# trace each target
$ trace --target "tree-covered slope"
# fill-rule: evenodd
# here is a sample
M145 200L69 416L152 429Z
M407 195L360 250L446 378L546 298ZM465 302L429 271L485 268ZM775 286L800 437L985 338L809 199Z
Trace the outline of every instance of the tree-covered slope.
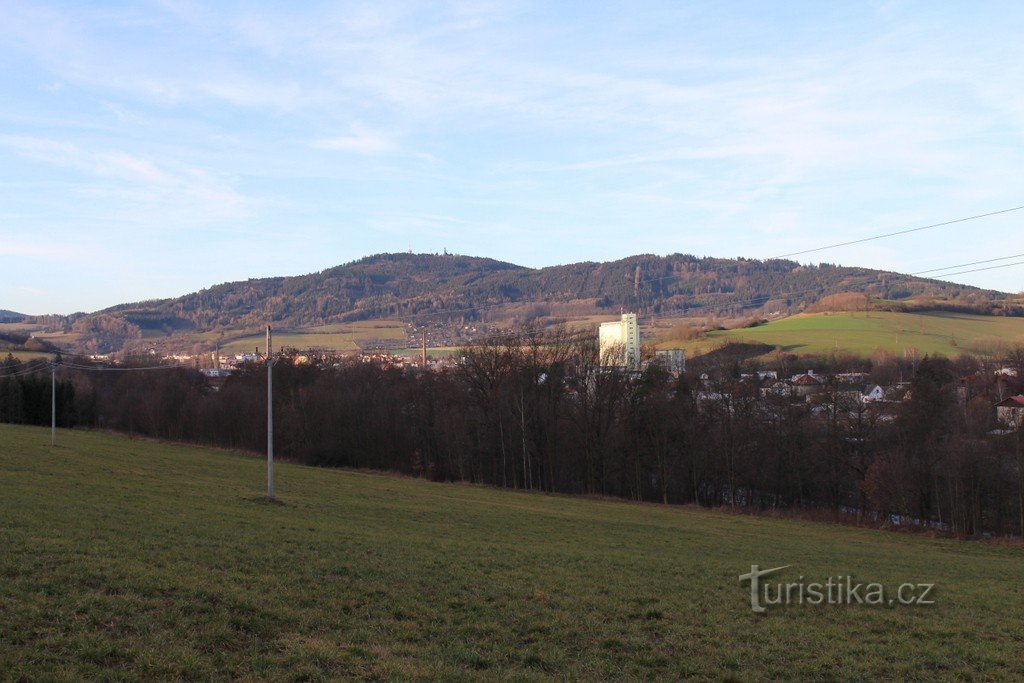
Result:
M845 289L867 292L886 299L926 296L966 300L980 305L1005 299L1003 294L944 282L913 278L862 268L828 265L804 266L792 261L706 258L677 254L666 256L640 255L605 263L588 262L534 269L490 259L455 255L405 254L380 254L310 275L257 279L221 284L179 298L117 306L103 312L117 314L144 327L154 321L203 329L274 322L297 325L311 325L343 320L397 316L428 316L449 310L456 318L477 319L498 305L528 302L588 302L596 309L624 306L647 313L696 307L733 310L758 308L774 300L779 307L800 307L817 301L821 296Z
M79 335L81 348L91 352L116 350L125 344L180 332L196 333L229 330L257 330L267 322L294 329L351 321L388 318L429 324L497 323L540 315L587 315L615 312L621 307L646 315L671 315L697 312L741 316L763 313L789 314L802 311L825 296L843 292L862 292L888 306L941 306L978 313L1023 314L1024 306L1003 293L869 269L826 264L804 265L786 260L725 259L678 254L665 256L638 255L611 262L585 262L534 269L486 258L452 254L379 254L308 275L254 279L221 284L176 298L124 304L94 313L37 320Z

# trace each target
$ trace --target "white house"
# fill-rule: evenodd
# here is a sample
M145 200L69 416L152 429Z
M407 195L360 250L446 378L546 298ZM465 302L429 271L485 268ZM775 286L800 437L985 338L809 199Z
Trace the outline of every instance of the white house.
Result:
M885 400L885 390L880 385L874 384L876 385L868 385L862 392L861 400L865 403L880 401Z

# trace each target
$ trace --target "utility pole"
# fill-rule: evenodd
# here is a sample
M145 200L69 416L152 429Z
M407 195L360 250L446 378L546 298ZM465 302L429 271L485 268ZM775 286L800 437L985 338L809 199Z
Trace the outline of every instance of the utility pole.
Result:
M272 391L273 387L272 374L273 359L272 354L272 338L271 327L268 323L266 330L267 368L267 498L271 501L275 500L274 485L273 452L273 406Z
M426 330L422 334L422 368L425 370L427 367L427 341Z
M56 397L55 382L56 364L51 362L51 447L55 446L56 436Z
M1024 462L1021 457L1021 432L1024 427L1024 422L1018 419L1016 423L1015 437L1016 441L1015 453L1017 462L1018 476L1018 487L1020 519L1020 533L1022 538L1024 538Z

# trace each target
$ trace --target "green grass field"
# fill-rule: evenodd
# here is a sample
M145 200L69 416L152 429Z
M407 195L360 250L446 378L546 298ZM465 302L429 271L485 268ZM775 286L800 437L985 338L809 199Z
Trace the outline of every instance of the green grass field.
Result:
M404 339L405 335L404 325L400 322L388 321L362 321L364 322L338 324L294 330L274 331L273 343L275 347L290 347L302 350L317 347L345 351L352 351L358 348L357 342ZM232 338L228 336L221 346L222 350L230 353L251 352L258 346L262 348L265 344L265 335L256 334Z
M999 317L940 312L910 313L873 311L869 312L844 312L798 315L771 322L758 327L709 332L705 338L680 344L664 343L661 348L682 347L692 354L702 353L727 341L762 342L798 354L822 354L836 349L860 355L868 355L878 348L901 355L907 349L916 348L920 354L949 356L997 352L1000 346L1024 343L1024 318Z
M512 492L378 475L278 464L279 505L263 503L264 463L257 457L94 433L60 431L58 447L50 449L47 429L0 425L0 679L37 679L268 678L301 680L344 677L391 678L627 678L1002 679L1024 677L1024 551L1014 548L694 509ZM749 590L737 580L751 566L794 565L789 577L851 574L864 581L936 583L935 605L910 607L827 606L777 607L760 616L749 611Z

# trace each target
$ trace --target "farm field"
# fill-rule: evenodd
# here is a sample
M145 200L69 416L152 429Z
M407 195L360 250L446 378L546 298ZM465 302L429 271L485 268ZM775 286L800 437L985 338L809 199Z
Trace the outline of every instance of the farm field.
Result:
M265 465L257 456L63 429L52 449L47 428L0 425L0 616L0 671L8 679L289 678L614 678L1011 679L1024 677L1020 625L1024 615L1024 552L1019 548L685 508L515 492L357 472L277 465L279 505L263 502ZM789 606L756 615L749 609L749 589L737 579L752 566L792 565L785 578L849 575L894 587L904 582L935 583L931 606Z
M30 324L19 322L4 322L0 324L0 334L7 332L32 332L44 329L43 325Z
M35 351L15 350L10 350L4 349L0 351L0 361L5 360L9 354L19 361L25 361L41 359L49 359L53 358L53 354Z
M318 347L343 351L352 351L358 348L357 342L380 340L394 340L405 339L405 329L403 323L390 321L365 321L361 322L337 324L293 330L274 331L273 342L275 347L291 347L301 350ZM234 338L227 336L221 346L222 350L230 353L251 352L258 346L262 348L265 344L265 334L255 334Z
M837 349L860 355L868 355L878 348L900 355L907 349L917 348L919 354L954 356L967 353L989 353L1003 345L1024 343L1024 318L988 316L941 312L909 313L872 311L868 312L841 312L796 315L751 328L711 331L702 339L689 342L660 344L661 348L682 347L692 354L701 353L729 341L762 342L796 354L823 354Z

